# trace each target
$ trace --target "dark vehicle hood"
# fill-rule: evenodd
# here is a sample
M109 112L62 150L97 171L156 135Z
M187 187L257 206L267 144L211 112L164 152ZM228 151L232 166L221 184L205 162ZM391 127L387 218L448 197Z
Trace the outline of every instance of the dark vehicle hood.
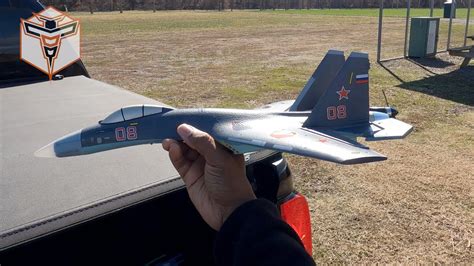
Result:
M10 1L0 0L0 64L2 61L11 60L14 56L18 57L19 53L19 44L20 20L21 18L26 19L32 16L33 12L39 12L44 8L38 1L32 0L18 0Z
M65 78L59 81L43 82L0 89L0 202L0 250L53 232L163 194L177 189L183 186L161 145L144 145L85 156L59 159L55 158L38 158L33 155L35 151L57 138L86 126L92 125L117 109L125 105L148 103L153 104L161 104L156 101L104 83L81 76Z

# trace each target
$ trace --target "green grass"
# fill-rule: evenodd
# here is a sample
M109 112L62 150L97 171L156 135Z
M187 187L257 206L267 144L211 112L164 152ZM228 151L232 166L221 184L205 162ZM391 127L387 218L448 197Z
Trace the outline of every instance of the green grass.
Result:
M330 10L281 10L260 12L256 10L248 11L221 12L181 11L168 12L126 11L123 15L116 12L97 12L92 15L82 12L73 13L72 15L80 19L83 36L96 39L114 35L113 39L120 38L136 34L145 34L149 36L154 34L196 32L218 32L223 30L236 31L242 33L251 34L265 28L267 32L278 31L284 28L293 27L297 29L302 25L318 24L317 28L324 28L332 24L336 24L344 18L345 23L355 24L355 29L365 15L372 23L376 23L377 9L332 9ZM399 42L398 47L389 47L390 38L394 37L391 32L402 35L404 26L394 27L393 22L387 19L384 25L384 48L382 52L382 57L387 58L401 55L403 46L400 40L401 36L395 38L392 42ZM464 38L464 23L453 23L452 47L462 46ZM440 26L440 33L439 50L445 49L447 34L447 21L443 20ZM404 14L404 9L386 9L386 18L400 17L400 22ZM413 9L412 16L424 15L428 14L428 9ZM459 9L458 13L460 18L466 14L465 9ZM375 30L370 30L365 34L374 34ZM439 15L442 10L437 10L435 15ZM348 38L345 42L355 42ZM371 43L369 48L374 47ZM473 34L472 29L469 34Z
M307 77L301 74L305 69L300 65L299 67L280 67L264 70L259 73L263 78L258 82L256 87L235 87L233 86L225 88L222 91L223 100L219 103L217 107L230 108L252 108L252 103L257 99L261 99L270 95L275 95L276 98L290 92L297 93L304 85Z
M114 12L98 12L92 15L85 12L72 12L73 16L81 19L83 33L89 35L103 35L115 33L125 34L131 32L167 32L171 31L216 30L227 28L244 29L246 28L251 29L257 27L270 27L277 28L281 26L301 25L303 23L311 23L312 16L328 16L335 20L337 16L356 16L377 17L379 13L379 9L303 9L301 10L267 10L262 12L257 10L214 12L204 12L198 11L192 12L194 16L189 16L187 11L175 11L172 13L164 11L155 13L138 11L126 11L125 15ZM405 9L386 9L384 15L387 17L403 17L407 14ZM429 16L429 9L411 9L411 17L424 16ZM457 18L466 18L467 9L457 9ZM435 9L434 15L438 17L442 15L443 9Z
M120 33L125 34L131 32L158 32L181 31L204 30L217 30L225 28L233 28L238 29L265 26L277 27L283 25L296 25L311 21L311 16L282 16L276 12L273 14L264 12L259 16L257 11L214 12L190 11L177 11L171 12L163 11L154 13L150 12L136 11L126 11L123 15L116 12L97 12L92 15L84 12L73 12L71 15L80 19L82 27L82 32L87 35L105 35L115 33ZM194 15L189 16L190 12Z
M369 8L367 9L306 9L276 10L268 10L267 12L283 13L290 14L310 14L315 15L338 16L358 16L379 17L379 8ZM394 9L390 8L386 8L384 11L384 16L391 17L406 17L406 9L402 8ZM428 16L430 15L430 9L426 8L412 8L410 12L411 12L411 17ZM458 8L456 12L456 18L466 18L467 14L467 8ZM443 9L437 8L434 11L434 17L443 17Z

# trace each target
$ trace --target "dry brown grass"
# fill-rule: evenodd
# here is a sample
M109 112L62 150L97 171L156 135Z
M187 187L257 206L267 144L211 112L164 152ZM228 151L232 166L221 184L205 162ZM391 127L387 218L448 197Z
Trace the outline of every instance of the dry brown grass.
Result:
M374 63L371 72L371 100L373 105L384 105L381 89L385 89L391 102L401 111L399 118L415 125L415 130L407 139L400 141L369 143L370 147L389 156L389 161L353 166L344 166L288 155L296 180L296 187L309 198L312 213L314 248L314 257L318 263L420 263L472 263L474 259L472 244L474 229L474 96L474 70L457 71L457 65L439 69L436 65L425 69L405 60L385 64L402 82ZM337 17L265 12L159 12L155 14L140 12L120 14L79 15L83 22L84 40L83 58L91 74L95 78L148 96L178 107L197 106L255 107L269 102L294 98L327 50L332 49L367 51L375 58L377 21L374 17ZM384 57L399 55L402 49L403 19L386 18ZM459 41L459 29L453 40ZM458 64L458 59L448 58ZM445 54L440 59L448 60Z

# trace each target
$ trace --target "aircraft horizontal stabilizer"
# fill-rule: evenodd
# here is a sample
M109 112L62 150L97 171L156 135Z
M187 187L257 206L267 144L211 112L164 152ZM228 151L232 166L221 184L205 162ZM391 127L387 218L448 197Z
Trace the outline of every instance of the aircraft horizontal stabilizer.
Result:
M371 134L365 137L367 141L373 141L395 139L400 139L404 138L413 130L412 126L399 120L392 118L388 118L386 119L378 120L371 123Z

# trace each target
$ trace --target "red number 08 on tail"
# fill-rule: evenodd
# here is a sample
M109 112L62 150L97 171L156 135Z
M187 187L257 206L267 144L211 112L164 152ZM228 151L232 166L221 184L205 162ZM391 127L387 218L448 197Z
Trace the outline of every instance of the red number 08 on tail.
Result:
M344 105L340 105L338 106L331 106L327 107L327 119L329 120L344 119L347 117L346 106Z

